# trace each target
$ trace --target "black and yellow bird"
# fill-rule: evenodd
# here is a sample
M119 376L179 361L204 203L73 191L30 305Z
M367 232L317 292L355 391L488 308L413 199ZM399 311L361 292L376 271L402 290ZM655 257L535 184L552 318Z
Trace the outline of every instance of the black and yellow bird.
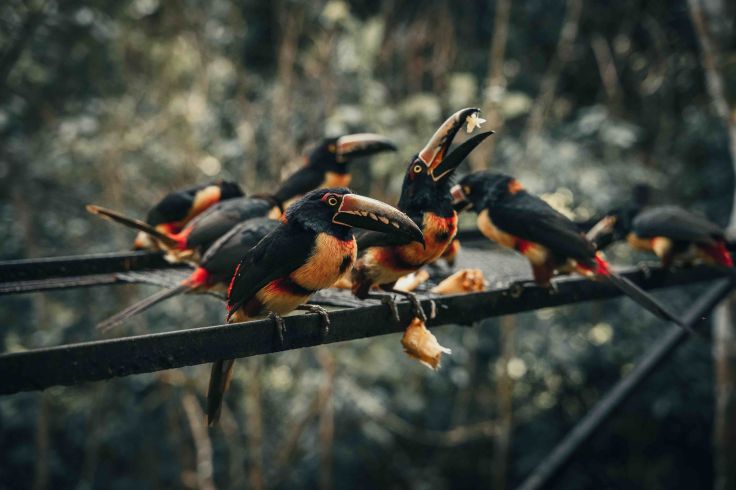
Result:
M395 145L385 137L370 133L361 133L326 139L312 151L306 159L305 164L285 180L273 194L263 194L226 200L216 204L190 221L176 233L167 233L147 226L139 221L128 218L114 211L96 206L88 206L89 211L150 234L168 254L168 258L174 261L186 261L197 262L203 253L218 239L240 222L258 217L267 217L278 218L290 200L296 198L317 187L335 187L348 185L351 179L349 163L357 158L385 151L396 151Z
M399 277L416 271L426 264L434 261L442 255L457 233L457 214L453 208L450 192L450 177L467 155L492 132L481 133L472 137L448 154L448 150L459 129L471 118L475 118L480 111L476 108L466 108L455 113L442 124L424 148L410 160L404 179L397 207L414 221L424 233L425 244L411 243L402 236L389 236L373 232L360 233L357 238L360 255L351 276L353 294L362 299L369 297L371 288L375 286L386 292L393 292L408 296L413 303L417 314L422 318L423 314L415 297L409 293L400 293L392 288Z
M144 222L163 234L171 234L178 233L189 221L215 204L229 199L244 196L243 191L237 183L223 180L218 180L211 182L205 183L174 191L166 195L148 211ZM133 248L138 250L147 249L157 249L156 242L148 233L140 232L134 242Z
M602 255L578 228L574 222L555 210L543 200L527 192L517 180L510 176L488 172L476 172L463 177L452 189L456 210L472 209L478 213L477 226L486 237L525 256L531 264L535 282L540 286L549 287L551 279L556 272L576 272L586 277L607 280L639 304L659 317L683 325L681 320L672 314L653 297L625 278L618 275L612 270Z
M254 218L238 224L209 247L191 274L176 286L162 290L139 301L101 322L97 325L98 329L106 331L120 324L131 317L147 310L157 304L170 298L187 293L224 293L241 258L262 239L279 225L279 221L268 218Z
M329 287L350 270L356 259L357 245L352 231L354 227L374 231L423 245L423 233L410 218L395 208L379 201L351 193L348 188L329 188L312 191L288 208L279 225L244 256L240 262L229 286L227 305L229 322L242 322L268 314L273 315L280 330L283 325L278 317L301 307L316 291ZM219 417L223 397L232 374L234 360L224 360L213 363L208 394L207 414L209 423L214 423Z
M673 205L667 205L626 212L618 209L609 213L591 229L592 238L598 243L606 244L625 239L631 247L638 250L653 252L661 261L663 267L669 268L675 263L683 263L700 262L715 266L734 267L730 248L734 245L727 240L725 231L719 226L702 216Z

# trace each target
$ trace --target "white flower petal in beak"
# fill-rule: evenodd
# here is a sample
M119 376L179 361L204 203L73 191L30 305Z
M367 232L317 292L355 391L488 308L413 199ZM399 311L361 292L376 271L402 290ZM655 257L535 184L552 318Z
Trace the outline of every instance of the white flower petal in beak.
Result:
M472 133L475 128L480 128L482 124L486 122L486 119L480 118L476 112L466 118L467 127L466 128L467 133Z

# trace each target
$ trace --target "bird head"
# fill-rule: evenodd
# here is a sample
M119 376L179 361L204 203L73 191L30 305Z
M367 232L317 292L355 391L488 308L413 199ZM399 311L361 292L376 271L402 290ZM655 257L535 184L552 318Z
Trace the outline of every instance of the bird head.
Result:
M332 187L348 185L350 181L349 168L350 162L358 158L372 155L386 151L396 151L396 145L388 139L380 135L371 133L357 133L338 137L326 138L313 149L306 158L305 164L285 180L279 188L275 195L277 201L283 203L296 196L302 195L318 187Z
M444 203L449 206L450 198L449 193L450 177L471 151L494 132L490 131L475 135L456 148L448 154L449 149L456 134L468 118L476 117L480 110L476 108L468 108L458 111L447 119L437 130L422 150L410 160L404 180L399 205L401 209L414 211L425 210L433 210Z
M406 215L394 207L377 200L353 193L348 188L326 188L312 191L288 208L283 220L287 223L293 223L318 233L324 232L345 238L349 237L354 227L400 236L411 241L424 243L423 234L416 224Z
M492 205L502 199L523 189L520 183L512 177L507 175L485 171L470 173L461 178L458 184L452 187L451 192L453 200L453 206L457 212L468 210L480 211Z

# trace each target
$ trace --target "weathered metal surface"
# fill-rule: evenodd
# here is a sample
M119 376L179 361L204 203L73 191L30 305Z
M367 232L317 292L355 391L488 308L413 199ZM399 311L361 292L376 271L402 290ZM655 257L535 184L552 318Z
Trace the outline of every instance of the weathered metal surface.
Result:
M678 327L672 327L665 334L661 340L642 356L634 368L612 388L535 469L532 473L520 486L518 490L537 490L548 487L572 459L574 455L615 412L642 386L659 367L667 361L680 345L688 339L689 333ZM694 303L683 317L686 324L695 329L720 301L727 296L733 288L733 284L728 280L721 280L712 286Z
M396 324L387 305L373 305L330 312L332 324L328 334L323 337L320 317L316 314L287 316L285 343L280 345L272 320L259 320L241 324L222 325L74 344L0 355L0 395L58 385L67 385L209 362L217 359L238 358L400 332L411 318L411 306L404 301L398 305L402 322ZM477 293L436 298L436 316L428 325L469 324L487 318L544 308L620 296L620 292L608 284L573 277L558 279L555 293L537 287L498 289ZM621 273L646 289L674 286L723 278L726 272L704 266L670 273L657 268L646 271L632 268ZM427 311L431 309L430 300L424 299L422 303Z

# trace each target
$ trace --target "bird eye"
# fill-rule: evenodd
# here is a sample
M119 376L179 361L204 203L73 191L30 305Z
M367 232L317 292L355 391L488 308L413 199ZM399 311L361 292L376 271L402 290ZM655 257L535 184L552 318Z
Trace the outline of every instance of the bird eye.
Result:
M338 202L338 199L334 196L330 196L327 200L328 204L331 206L336 206Z
M464 186L462 187L463 193L465 193L467 195L471 194L471 188L468 186Z
M328 151L332 153L335 153L336 149L336 146L334 144L330 144L328 147Z
M423 169L421 165L420 164L416 164L413 168L414 173L421 173Z

